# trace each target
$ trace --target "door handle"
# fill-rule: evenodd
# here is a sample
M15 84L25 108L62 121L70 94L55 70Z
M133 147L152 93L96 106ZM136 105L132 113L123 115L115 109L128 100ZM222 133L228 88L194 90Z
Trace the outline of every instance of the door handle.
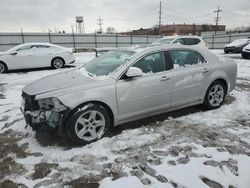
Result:
M164 77L161 77L160 81L166 81L170 79L170 77L166 76L162 76Z
M205 73L209 72L209 70L205 68L205 69L202 70L203 73Z

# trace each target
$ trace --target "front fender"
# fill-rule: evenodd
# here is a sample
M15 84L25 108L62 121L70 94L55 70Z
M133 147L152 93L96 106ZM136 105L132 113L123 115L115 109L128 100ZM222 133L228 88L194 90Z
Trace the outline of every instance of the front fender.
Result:
M73 92L65 95L61 95L57 97L63 104L72 110L76 108L78 106L84 103L86 103L90 101L95 101L105 103L110 108L113 113L114 119L117 117L117 107L115 90L115 86L113 85L109 85L109 86L93 88L88 90L87 92L85 91L77 92Z

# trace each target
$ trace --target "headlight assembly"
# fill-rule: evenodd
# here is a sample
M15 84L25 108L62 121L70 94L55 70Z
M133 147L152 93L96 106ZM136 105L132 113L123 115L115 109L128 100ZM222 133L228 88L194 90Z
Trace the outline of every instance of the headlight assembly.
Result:
M52 97L54 98L50 98L42 99L38 100L39 105L41 109L58 112L61 111L65 110L66 108L63 104L59 99Z

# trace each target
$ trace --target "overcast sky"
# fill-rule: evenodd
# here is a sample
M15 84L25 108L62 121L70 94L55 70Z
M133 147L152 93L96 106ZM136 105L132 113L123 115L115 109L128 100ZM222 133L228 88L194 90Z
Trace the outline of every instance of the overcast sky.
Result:
M112 27L116 28L119 32L142 28L147 28L156 25L158 21L159 4L160 0L125 0L121 1L115 0L69 0L0 0L0 32L14 31L20 31L20 27L25 31L48 32L48 29L55 31L55 27L58 30L64 30L67 32L71 32L71 27L75 27L75 16L83 16L85 21L85 28L88 33L93 32L98 29L97 22L97 18L100 16L103 20L103 28ZM229 28L245 25L246 26L250 26L250 0L166 0L162 0L162 24L179 23L193 23L200 24L205 23L212 24L216 15L212 12L219 6L223 11L221 14L221 24L225 24Z

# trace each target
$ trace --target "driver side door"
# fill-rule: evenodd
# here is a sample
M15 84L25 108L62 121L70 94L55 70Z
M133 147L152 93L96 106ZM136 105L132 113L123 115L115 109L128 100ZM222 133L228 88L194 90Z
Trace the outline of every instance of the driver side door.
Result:
M167 108L170 107L171 97L171 82L170 75L170 71L168 71L168 67L166 62L165 53L162 51L149 54L143 57L131 66L139 68L144 72L143 76L131 78L126 78L126 73L117 81L116 86L116 91L118 107L118 111L119 115L118 120L121 120L151 113L163 108Z
M11 52L8 56L8 64L10 64L13 69L19 69L32 68L36 67L35 62L33 55L33 46L31 46L29 45L16 50L15 52Z

